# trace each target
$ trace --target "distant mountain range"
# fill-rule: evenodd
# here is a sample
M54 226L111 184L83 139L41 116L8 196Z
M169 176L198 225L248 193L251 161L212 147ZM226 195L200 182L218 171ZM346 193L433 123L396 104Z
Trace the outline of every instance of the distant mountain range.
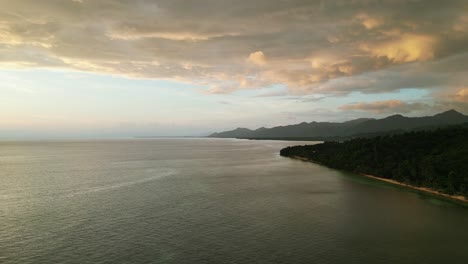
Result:
M381 119L377 119L361 118L341 123L325 122L313 122L307 123L305 122L298 124L268 128L263 127L255 130L244 128L238 128L233 130L211 134L209 137L222 138L236 138L259 139L278 139L282 138L293 139L300 139L313 138L319 140L330 138L346 138L359 136L366 137L379 134L404 132L410 130L459 124L468 122L468 116L454 110L450 110L433 116L421 117L405 117L401 115L394 115Z

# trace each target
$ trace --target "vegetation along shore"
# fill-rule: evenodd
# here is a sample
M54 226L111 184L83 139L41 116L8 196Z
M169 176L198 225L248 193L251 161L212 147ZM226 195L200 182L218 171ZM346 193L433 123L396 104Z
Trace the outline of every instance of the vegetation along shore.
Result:
M326 142L314 145L295 146L284 148L279 152L283 156L315 162L333 168L354 172L364 176L415 189L421 191L468 203L468 123L460 125L424 131L415 131L397 135L380 136L373 138L361 138L340 142Z

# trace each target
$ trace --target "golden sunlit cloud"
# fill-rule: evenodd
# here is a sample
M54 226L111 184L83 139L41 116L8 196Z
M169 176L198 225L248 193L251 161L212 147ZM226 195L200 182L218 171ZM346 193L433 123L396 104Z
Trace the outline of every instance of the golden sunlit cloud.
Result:
M248 61L257 65L259 65L261 66L266 64L266 59L264 53L261 51L257 51L252 53L251 53L248 58Z
M132 30L126 30L128 31L112 32L108 33L107 36L112 39L119 40L137 40L151 38L158 38L171 40L182 41L197 41L208 40L212 38L224 36L235 36L235 33L227 33L229 34L222 33L214 34L216 33L210 34L204 34L192 32L149 32L145 33L141 32L132 32Z
M345 110L364 111L378 114L383 113L407 113L416 110L421 110L428 107L427 105L419 103L409 103L399 100L385 100L387 101L367 102L350 104L342 106L340 109Z
M357 17L356 17L365 28L370 30L378 27L382 25L383 23L383 19L381 18L376 17L372 17L365 13L360 13L362 14L358 14Z
M352 1L346 4L339 1L310 1L306 0L272 2L268 0L248 1L234 4L230 1L220 1L215 5L203 0L190 2L137 0L116 2L111 0L92 1L86 0L62 1L44 0L0 1L0 67L5 68L58 68L138 78L173 80L204 86L218 92L233 92L246 89L261 89L282 84L291 93L316 93L343 94L354 89L369 92L405 88L400 85L377 85L383 76L398 71L414 62L424 63L426 73L434 75L434 67L448 57L457 59L453 67L443 67L456 70L452 77L456 82L444 85L459 85L462 79L460 65L468 42L466 27L466 1L456 0L445 3L438 1L426 1L425 14L405 11L418 9L419 4L412 0L384 1L379 5L370 4L366 1ZM360 83L362 75L381 74L375 81L373 89L360 86L342 88L344 83ZM426 79L409 77L403 82L406 87L428 87ZM427 19L432 13L438 15L429 24ZM441 73L439 85L446 74Z
M409 35L404 35L397 39L380 44L364 44L360 47L365 51L366 51L377 57L385 57L394 62L399 63L430 60L434 58L434 54L436 39L430 36L420 35L415 35L407 34Z
M463 88L459 90L458 90L455 95L454 97L455 101L460 102L468 103L468 88Z

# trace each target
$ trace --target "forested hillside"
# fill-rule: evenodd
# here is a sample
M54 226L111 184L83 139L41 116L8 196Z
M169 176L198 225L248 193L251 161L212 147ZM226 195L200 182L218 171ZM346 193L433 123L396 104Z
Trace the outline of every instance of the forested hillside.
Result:
M468 122L468 116L454 110L450 110L433 116L417 117L406 117L399 115L394 115L380 119L375 119L361 118L341 123L325 122L312 122L308 123L304 122L299 124L267 128L263 127L255 130L251 130L246 128L239 128L229 131L212 134L208 137L225 138L267 139L283 139L306 138L310 140L328 140L334 138L355 138L364 135L388 133L395 133L399 131L403 132L418 129L430 127L441 127L451 125L462 124Z
M416 186L426 187L449 194L459 194L468 197L468 124L453 126L429 131L415 131L397 135L381 136L373 138L355 139L343 142L327 142L315 145L289 147L281 150L281 156L296 156L308 159L330 167L391 179Z

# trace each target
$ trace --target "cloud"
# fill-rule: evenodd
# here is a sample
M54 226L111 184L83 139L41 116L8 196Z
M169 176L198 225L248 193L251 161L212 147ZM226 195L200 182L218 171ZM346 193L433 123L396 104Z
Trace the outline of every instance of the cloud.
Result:
M416 110L422 110L430 108L428 105L420 103L410 103L399 100L387 100L385 101L369 102L355 103L342 106L341 109L344 110L361 111L374 113L378 114L385 113L407 113L412 112Z
M356 18L359 20L366 29L373 29L378 27L382 25L384 20L378 17L372 17L365 13L359 13Z
M455 95L454 98L455 101L458 102L468 103L468 88L463 88L459 90L458 90Z
M261 51L257 51L252 53L251 53L248 58L248 61L257 65L259 65L261 66L266 64L266 59L264 53Z
M421 35L404 35L395 40L393 40L379 44L363 44L362 49L377 57L386 57L390 61L396 63L404 63L418 61L426 61L434 58L436 41L434 37Z
M262 0L241 2L218 0L184 1L180 0L86 1L25 0L19 1L0 0L0 68L59 68L140 78L170 79L208 87L207 93L230 93L242 89L258 89L280 84L285 86L290 94L316 94L341 95L356 91L375 93L412 87L445 90L467 84L466 59L468 52L468 31L466 26L468 2L463 0L443 1L386 0L380 1L318 1L304 0L278 1Z
M446 89L441 91L437 90L433 91L434 104L434 108L438 111L443 111L449 109L455 109L459 111L464 113L468 112L468 88L464 87L459 88Z
M465 14L465 15L460 16L456 22L454 24L452 28L455 31L463 34L464 33L468 32L468 15Z

